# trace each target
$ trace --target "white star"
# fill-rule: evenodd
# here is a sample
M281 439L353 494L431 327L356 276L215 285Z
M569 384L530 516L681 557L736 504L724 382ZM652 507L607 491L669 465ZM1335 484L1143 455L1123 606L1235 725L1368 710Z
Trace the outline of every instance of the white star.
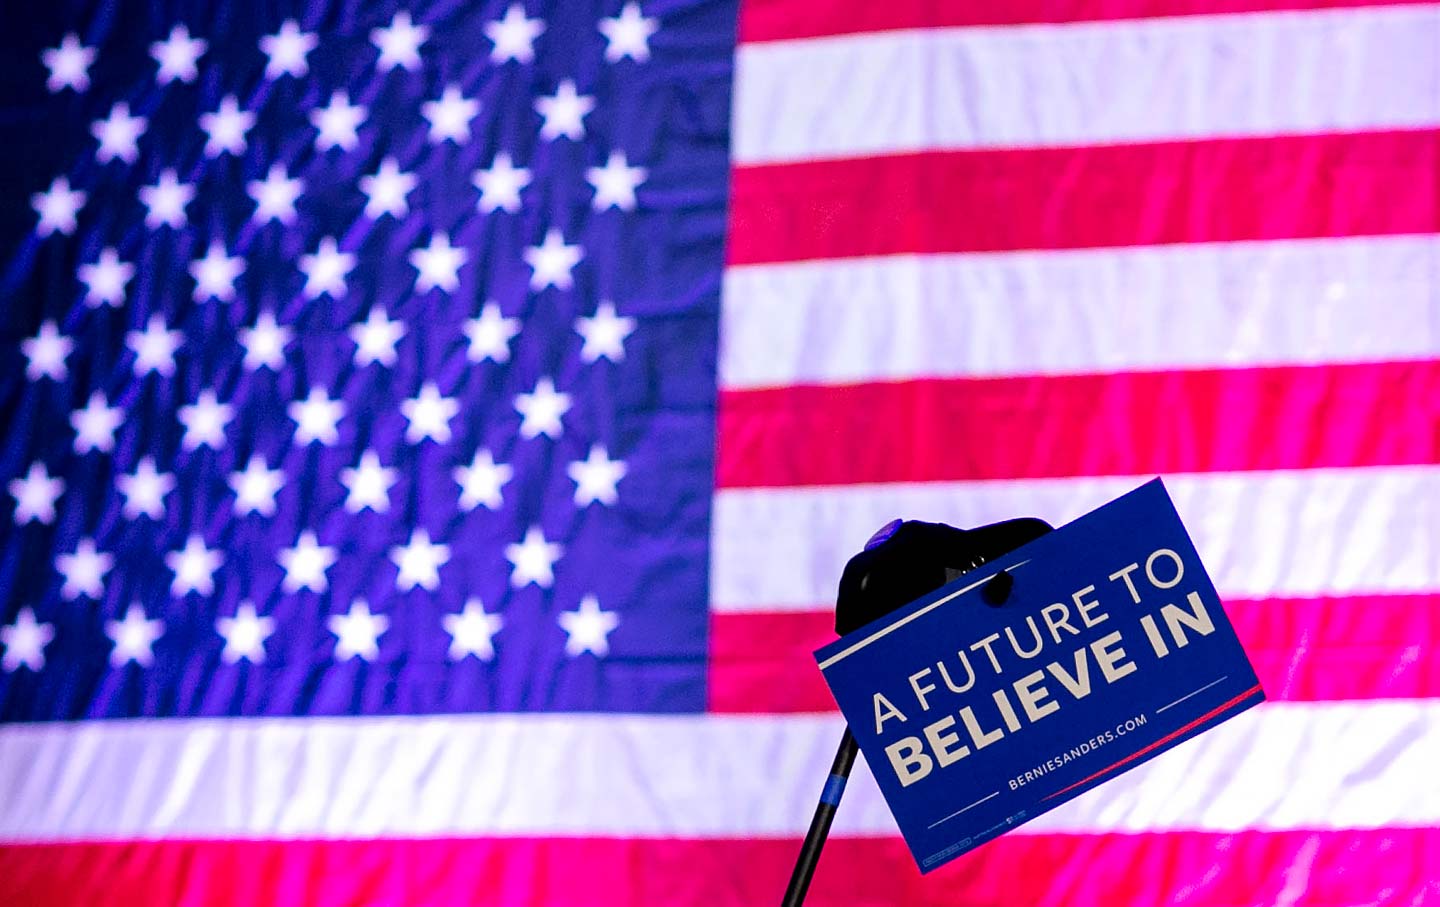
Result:
M567 473L577 486L573 499L577 506L583 507L598 501L606 505L615 505L618 496L616 485L626 475L627 467L623 461L610 460L605 446L596 444L592 446L586 460L573 462L568 465Z
M195 191L193 184L178 182L175 169L166 169L161 173L157 183L151 186L142 186L139 190L139 196L147 209L145 225L153 230L164 224L177 229L186 225L186 207L194 199Z
M299 267L306 276L304 295L311 300L327 293L335 300L347 292L346 277L355 266L356 258L352 253L338 251L336 240L332 237L325 237L320 240L316 253L300 256Z
M83 595L98 600L103 596L103 580L115 562L112 554L98 551L92 538L82 538L77 541L76 550L70 554L59 554L55 560L55 568L64 578L60 595L67 600L74 600Z
M265 661L264 643L275 631L275 620L270 616L258 617L253 602L247 600L239 603L235 618L219 617L216 622L216 630L225 640L225 646L222 652L222 660L229 665L244 659L256 664Z
M422 25L414 25L409 12L401 11L395 14L387 28L376 28L371 31L371 41L380 51L377 69L383 72L399 67L412 72L419 68L421 64L419 49L429 36L429 27Z
M417 177L412 173L401 171L394 157L387 157L382 160L378 171L373 175L360 176L359 187L368 196L364 212L369 218L378 219L386 213L400 219L409 213L407 197L417 184Z
M180 445L186 450L195 450L202 446L220 450L225 444L225 429L234 416L234 408L229 404L220 404L213 390L207 389L200 392L195 404L179 407L178 420L186 427Z
M486 35L492 42L491 60L496 63L510 60L527 63L534 59L533 42L546 30L543 20L526 18L524 7L518 3L512 3L507 9L504 18L486 24L484 30Z
M176 480L172 474L161 473L156 470L153 458L147 456L138 461L134 474L117 474L116 483L125 500L123 507L123 515L129 519L136 519L142 515L157 520L165 516L164 499L176 486Z
M326 572L337 560L336 548L319 545L315 533L307 530L300 533L294 547L280 550L276 559L286 574L282 582L282 588L285 592L292 593L305 589L319 593L325 592L329 586Z
M349 151L358 145L358 129L365 121L368 112L364 106L351 106L347 92L337 91L332 94L329 106L311 110L310 120L319 133L316 139L316 150L321 151L337 147Z
M289 327L279 325L272 312L260 313L253 327L239 329L239 338L246 351L243 363L245 368L253 370L262 367L267 367L275 371L282 369L284 364L284 349L293 337Z
M4 647L4 654L0 661L0 668L8 672L19 670L22 665L37 672L43 669L45 662L44 649L54 638L55 632L52 624L36 622L33 609L27 606L20 609L14 623L0 628L0 642ZM456 644L452 643L451 653L453 658ZM447 621L454 616L446 615ZM485 641L488 649L488 637Z
M471 362L480 362L489 359L499 363L509 362L510 356L510 341L520 332L519 319L504 317L497 303L490 301L483 306L480 315L465 322L464 330L469 342L467 357Z
M110 656L110 664L117 669L132 661L148 668L153 662L153 644L164 634L164 622L158 619L148 620L141 605L137 602L130 605L122 621L106 621L106 632L115 644Z
M575 327L584 340L580 355L583 362L592 363L603 357L612 362L622 361L624 357L624 340L637 328L635 318L618 316L613 303L602 299L594 316L576 318Z
M583 118L594 110L595 104L593 96L578 95L574 81L567 79L560 82L555 95L538 97L534 103L534 108L544 119L539 136L546 140L554 140L562 135L573 140L583 139L585 135Z
M432 237L429 247L412 249L408 259L417 270L416 292L424 292L437 287L448 292L455 290L459 285L458 270L469 260L466 249L452 246L446 233L436 233Z
M427 531L423 529L414 529L407 545L391 547L390 558L399 570L396 582L398 591L406 591L419 586L428 591L433 591L439 587L438 569L448 563L450 556L450 547L444 544L432 544Z
M91 127L91 133L100 142L96 157L98 162L105 163L118 158L127 163L133 163L138 157L138 138L145 132L147 118L131 116L128 103L120 102L113 106L107 119L95 121Z
M648 177L648 169L641 167L630 167L623 152L611 151L605 167L591 167L586 170L586 179L596 191L591 205L597 212L612 207L625 211L634 210L637 203L635 191Z
M135 376L142 377L153 372L168 377L173 374L175 367L175 352L181 344L182 333L166 329L164 317L158 313L150 316L143 331L130 331L126 336L126 345L136 356L133 368Z
M403 321L390 320L384 310L378 306L370 311L366 321L351 326L348 333L357 346L354 359L357 368L372 363L390 366L394 365L398 357L395 347L396 343L406 335L406 328Z
M566 245L562 232L551 227L547 232L541 245L524 248L522 257L532 269L530 284L531 290L540 290L552 286L562 289L570 289L573 285L572 269L585 257L583 247L579 245Z
M532 582L543 588L550 588L554 582L553 566L563 556L563 547L559 544L547 542L539 526L531 526L521 543L508 545L505 554L512 565L511 586L518 589Z
M103 304L117 307L122 306L125 300L125 286L132 278L135 270L133 264L120 261L114 247L102 249L97 263L81 265L78 269L79 279L87 286L86 303L93 308Z
M217 157L224 152L239 156L246 149L246 133L254 126L256 118L253 112L240 110L234 94L223 97L217 112L201 114L198 120L200 127L208 136L203 153L208 157Z
M417 443L428 438L443 443L450 442L451 430L448 423L458 412L459 404L455 399L441 396L435 383L426 381L415 398L402 401L401 409L408 422L405 436L408 443Z
M494 656L493 637L503 626L502 615L486 613L480 600L473 597L467 600L460 614L446 614L441 618L444 629L453 637L448 653L451 660L459 661L471 654L483 661L491 661Z
M110 407L104 394L98 390L91 394L84 409L74 410L70 416L70 422L76 433L74 448L78 455L97 450L104 452L110 451L114 444L114 434L125 418L121 409Z
M601 18L598 28L607 39L606 60L615 63L627 56L639 63L649 59L650 53L648 40L659 28L657 19L643 17L639 4L632 1L624 5L619 16L612 18Z
M190 264L189 271L197 282L193 297L196 302L204 302L210 298L229 303L235 296L234 282L245 270L244 260L238 257L229 257L222 243L212 240L205 256Z
M469 465L456 467L452 475L461 488L459 504L462 510L469 511L482 504L489 510L498 510L503 504L502 488L513 478L513 468L507 464L496 464L489 449L481 449L476 452Z
M248 182L246 190L257 206L252 218L257 223L263 224L273 220L286 225L292 224L297 218L295 202L303 190L303 182L298 178L289 178L285 167L277 163L270 166L265 180Z
M500 209L510 212L518 212L522 206L520 192L531 183L532 175L528 168L515 168L508 153L497 153L490 168L476 170L472 176L472 183L482 194L477 206L481 212L488 213Z
M429 141L437 144L446 140L462 143L471 138L470 121L479 113L480 105L478 101L463 96L458 85L448 85L438 101L427 101L421 105L422 115L430 122Z
M59 382L69 376L65 360L73 349L73 341L67 336L60 334L54 321L48 320L41 323L36 336L22 340L20 345L22 353L27 358L26 377L33 381L45 376Z
M8 485L8 490L16 501L14 520L18 526L34 521L47 524L54 521L56 514L55 503L65 489L64 480L49 475L43 462L36 461L31 464L25 477L13 479Z
M282 75L302 77L308 73L307 55L318 45L318 37L313 33L300 32L297 21L287 18L276 35L262 36L259 43L261 49L268 57L265 73L266 79L276 79Z
M263 516L273 516L277 508L275 496L285 483L283 470L271 470L267 468L264 458L256 454L250 457L245 470L232 473L227 478L228 483L236 495L236 515L257 513Z
M287 410L289 417L297 424L294 442L297 446L318 441L326 446L338 442L338 421L345 416L345 407L342 401L330 398L326 390L312 387L305 401L291 401Z
M327 625L337 638L334 656L337 661L343 661L357 656L366 661L374 661L379 655L378 638L389 629L389 620L385 615L372 615L366 601L357 599L352 602L348 613L332 615L327 619Z
M165 41L152 43L150 53L159 65L157 80L161 86L177 80L183 83L194 81L198 76L197 59L206 52L208 45L204 39L191 38L185 25L175 25Z
M354 468L345 468L340 471L340 480L349 492L344 506L349 513L358 513L367 507L378 513L388 512L390 504L389 490L398 480L398 470L382 467L378 455L372 450L367 450L362 455L358 466Z
M527 438L534 438L542 434L553 440L558 439L563 431L561 418L572 406L570 395L556 392L553 382L549 377L542 377L537 383L534 391L529 394L517 394L514 408L522 415L521 436Z
M590 595L583 598L575 612L561 612L558 616L558 622L567 634L566 653L573 657L588 651L599 657L605 657L609 652L608 635L619 625L618 613L601 611L597 597Z
M185 547L181 550L169 552L164 557L165 564L174 574L171 586L171 595L178 598L193 591L206 596L213 594L215 586L213 575L223 564L224 558L219 551L206 548L203 538L197 534L191 534L187 539Z
M68 178L62 176L56 178L46 192L32 194L32 205L40 217L36 228L38 235L45 237L57 232L65 236L73 233L77 227L77 215L79 210L85 203L87 197L85 192L71 189Z
M45 49L41 55L42 61L49 71L46 84L50 92L58 92L67 87L83 93L90 85L88 70L96 56L96 48L82 46L76 33L67 33L58 47Z

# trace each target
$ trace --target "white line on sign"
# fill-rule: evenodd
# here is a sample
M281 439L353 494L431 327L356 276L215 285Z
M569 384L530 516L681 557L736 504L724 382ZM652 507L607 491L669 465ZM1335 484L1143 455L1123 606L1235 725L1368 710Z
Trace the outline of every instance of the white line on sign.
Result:
M999 795L1000 791L997 790L989 795L927 826L928 829L932 829L941 824Z
M1004 568L946 596L894 623L832 656L818 665L822 671L847 656L915 619L952 600L985 584L1001 572L1012 571L1029 562L1029 558Z
M1166 705L1155 710L1157 714L1194 696L1209 689L1227 679L1228 675L1219 678L1192 692Z

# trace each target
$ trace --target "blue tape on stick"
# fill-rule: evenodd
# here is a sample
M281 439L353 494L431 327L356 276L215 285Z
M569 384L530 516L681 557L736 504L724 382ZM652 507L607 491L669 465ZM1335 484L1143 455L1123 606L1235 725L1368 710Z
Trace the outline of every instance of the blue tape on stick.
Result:
M838 806L845 787L847 779L843 776L831 774L828 778L820 799L822 803Z

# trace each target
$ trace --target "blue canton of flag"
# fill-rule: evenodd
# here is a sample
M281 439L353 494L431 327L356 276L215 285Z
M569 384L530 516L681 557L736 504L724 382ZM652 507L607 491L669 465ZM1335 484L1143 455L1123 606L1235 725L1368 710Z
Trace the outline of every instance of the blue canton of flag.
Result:
M5 37L10 111L0 155L13 188L0 215L5 369L0 374L0 477L8 494L0 530L0 720L25 721L131 716L410 713L483 710L703 711L705 700L708 539L713 468L716 342L725 212L733 4L487 4L471 6L228 6L223 13L169 15L153 4L111 4L78 34L61 11L33 10L33 28Z

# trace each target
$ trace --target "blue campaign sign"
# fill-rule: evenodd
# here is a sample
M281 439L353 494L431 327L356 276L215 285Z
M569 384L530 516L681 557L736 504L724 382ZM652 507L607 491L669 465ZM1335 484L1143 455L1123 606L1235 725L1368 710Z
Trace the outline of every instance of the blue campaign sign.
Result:
M1263 701L1263 691L1163 484L1157 479L816 652L816 657L918 865L925 873ZM1015 582L1007 602L996 608L982 600L982 585L1004 568Z

